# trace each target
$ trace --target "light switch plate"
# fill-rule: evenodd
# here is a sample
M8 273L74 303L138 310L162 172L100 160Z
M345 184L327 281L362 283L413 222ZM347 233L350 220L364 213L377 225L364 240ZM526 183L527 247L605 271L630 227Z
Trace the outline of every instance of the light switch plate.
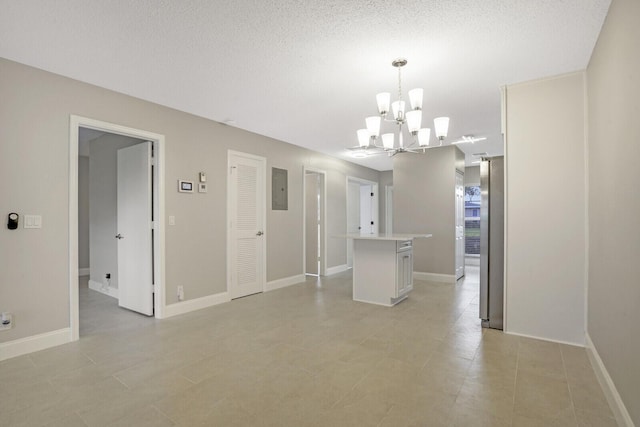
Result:
M171 215L168 217L169 221L169 225L171 226L175 226L175 216Z
M42 228L42 219L41 215L25 215L23 224L25 229L38 229Z

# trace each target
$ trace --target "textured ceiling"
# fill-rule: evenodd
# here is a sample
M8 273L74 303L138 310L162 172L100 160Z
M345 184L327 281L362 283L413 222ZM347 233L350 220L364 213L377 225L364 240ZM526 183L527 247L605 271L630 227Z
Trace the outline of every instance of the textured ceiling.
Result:
M467 153L467 164L473 160L472 153L501 154L500 119L500 86L586 68L611 0L384 0L256 0L252 1L88 0L0 0L0 56L207 118L382 170L391 169L391 160L384 155L355 160L345 148L357 145L356 130L364 126L364 116L376 114L375 94L382 91L397 92L397 71L389 63L398 56L409 60L403 71L403 91L422 86L425 94L423 123L445 114L451 117L449 142L467 134L486 136L488 140L459 146Z

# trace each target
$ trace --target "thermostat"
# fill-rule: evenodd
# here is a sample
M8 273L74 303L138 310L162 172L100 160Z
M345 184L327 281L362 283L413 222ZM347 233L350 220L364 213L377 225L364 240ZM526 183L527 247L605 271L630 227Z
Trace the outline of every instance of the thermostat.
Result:
M178 180L178 191L180 192L193 193L194 189L194 185L193 181Z

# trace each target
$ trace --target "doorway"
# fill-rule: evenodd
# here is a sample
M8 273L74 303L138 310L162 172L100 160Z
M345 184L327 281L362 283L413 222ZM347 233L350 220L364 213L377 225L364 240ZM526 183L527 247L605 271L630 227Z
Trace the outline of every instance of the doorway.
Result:
M149 194L152 221L148 222L147 232L153 235L150 245L150 253L148 263L152 282L149 286L151 291L150 302L155 318L162 318L165 304L163 287L164 277L164 136L145 131L72 115L70 119L69 158L70 171L69 176L69 259L70 316L71 340L78 340L80 332L79 301L79 192L78 188L79 178L79 145L81 129L93 132L97 135L110 135L132 139L139 142L146 141L149 151L153 150L153 166L149 168L147 179L155 183ZM99 278L96 270L94 286L100 287L107 294L114 292L109 285L112 277L105 277ZM104 235L111 243L115 242L117 233L107 227Z
M378 234L378 183L376 182L354 177L347 176L347 233ZM353 239L347 239L347 268L353 267Z
M326 174L324 171L308 168L304 168L304 209L304 256L303 261L305 274L313 276L322 276L326 275L326 211L325 207L326 195Z

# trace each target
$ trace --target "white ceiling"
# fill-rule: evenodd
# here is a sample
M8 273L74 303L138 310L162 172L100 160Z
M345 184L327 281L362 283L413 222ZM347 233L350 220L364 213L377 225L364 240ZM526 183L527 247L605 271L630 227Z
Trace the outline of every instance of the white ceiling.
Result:
M23 1L0 0L0 56L59 74L231 125L381 170L391 169L391 160L384 155L354 160L346 147L357 145L356 129L364 127L364 116L377 114L375 94L382 91L397 92L397 71L389 63L398 56L409 59L403 70L403 91L422 86L425 95L423 120L429 123L435 116L451 116L449 142L463 135L487 136L488 140L459 146L467 153L467 165L473 160L471 153L503 154L500 133L500 86L586 68L611 0L279 0L196 1L190 0L89 0Z

